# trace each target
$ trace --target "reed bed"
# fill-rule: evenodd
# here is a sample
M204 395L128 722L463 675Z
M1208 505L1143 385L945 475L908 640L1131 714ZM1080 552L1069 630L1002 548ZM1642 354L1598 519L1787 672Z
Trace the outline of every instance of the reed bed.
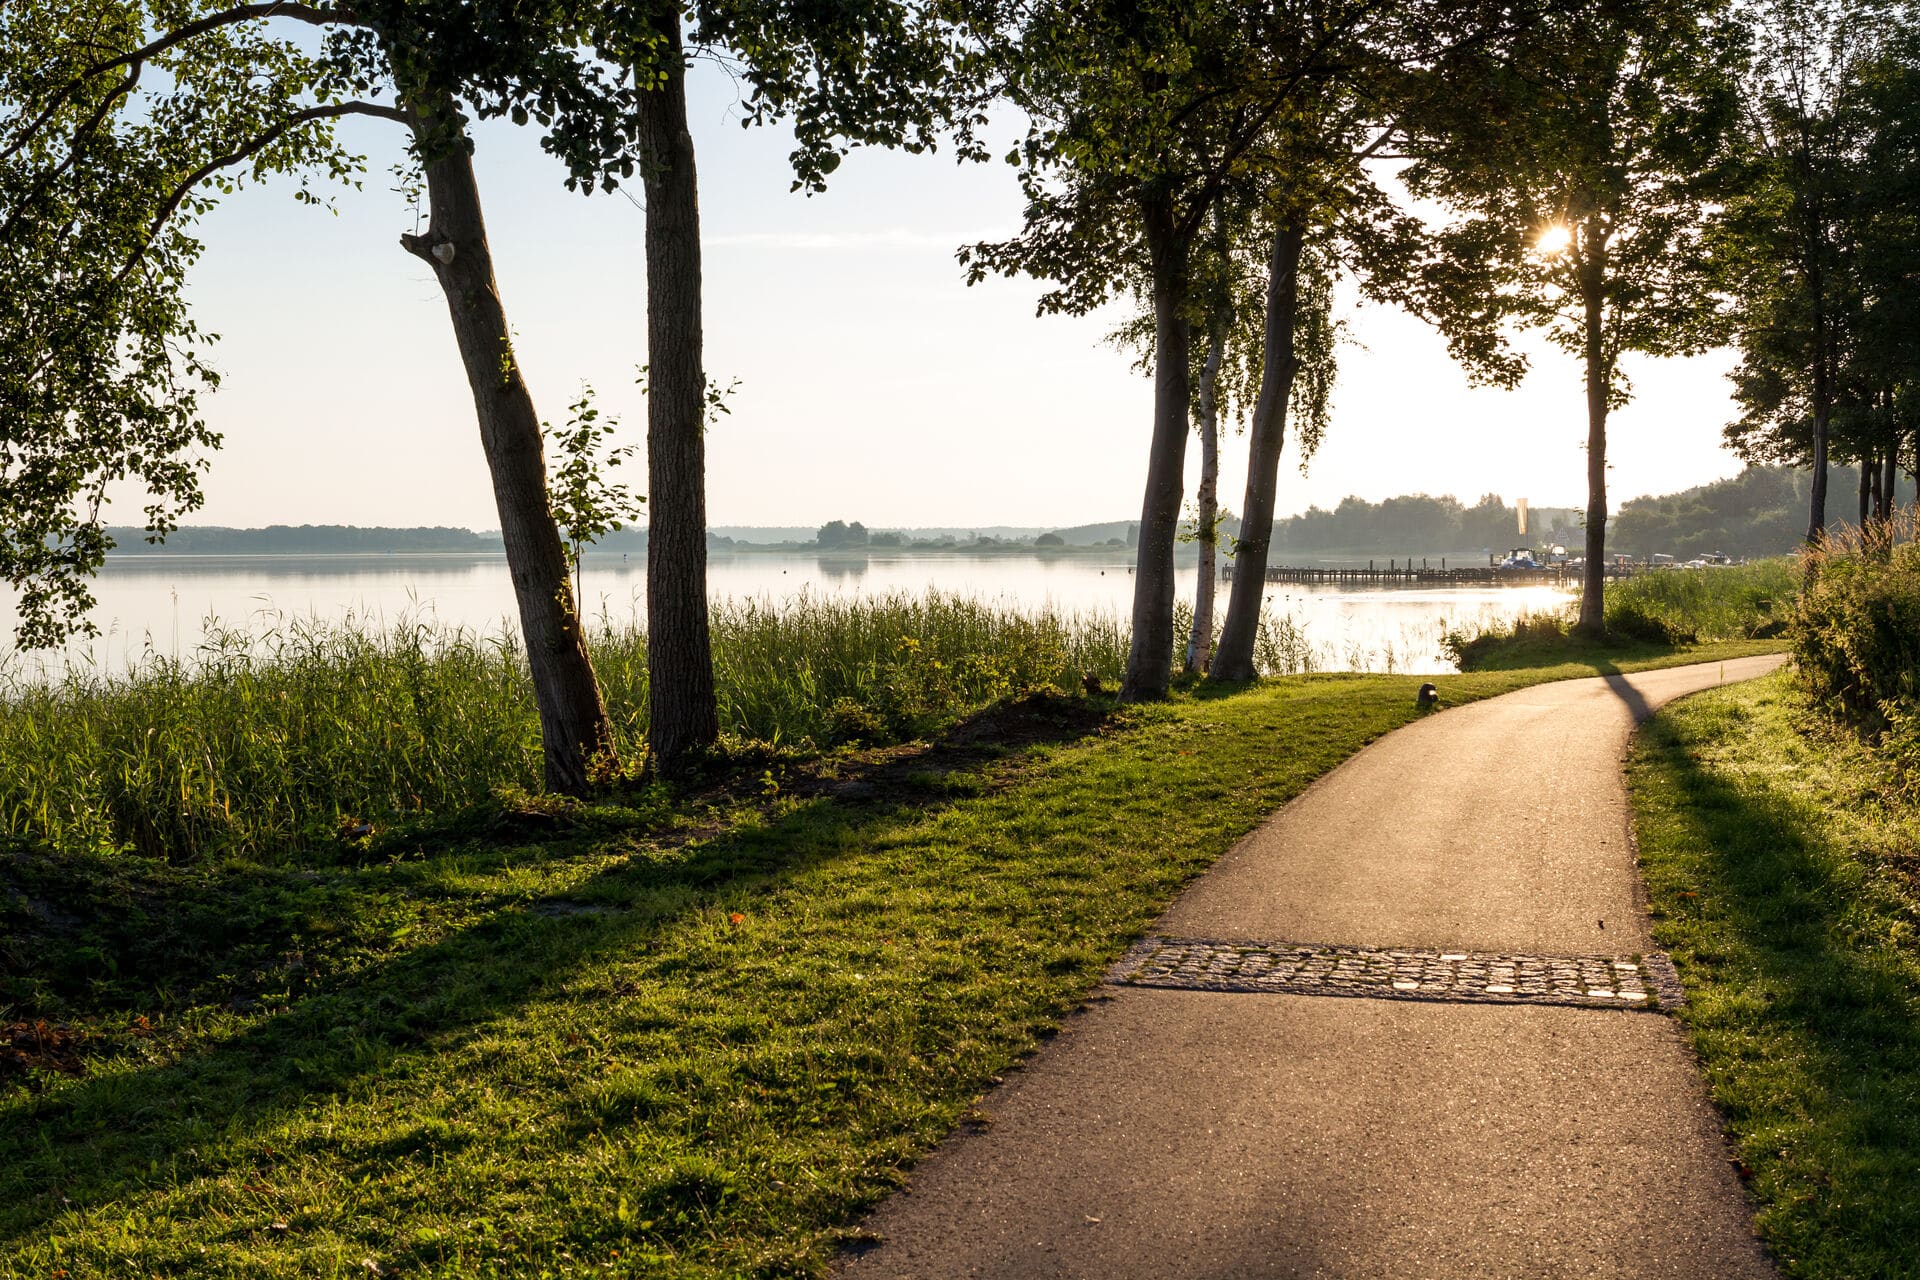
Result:
M1629 614L1661 623L1676 635L1699 640L1726 640L1780 634L1800 587L1800 575L1793 556L1781 556L1740 565L1699 569L1667 568L1640 573L1607 583L1606 605L1610 623Z
M1607 581L1605 596L1606 642L1583 640L1574 634L1580 603L1578 596L1557 607L1511 617L1483 616L1476 622L1454 628L1440 638L1440 649L1464 671L1498 669L1541 661L1574 647L1608 643L1674 648L1702 642L1772 638L1785 635L1800 588L1800 572L1793 557L1778 557L1742 565L1696 569L1661 568Z
M81 668L49 683L16 671L0 693L0 836L55 854L125 850L183 860L215 853L269 858L331 839L362 824L458 810L506 789L532 789L540 776L538 728L522 650L510 632L492 636L417 619L381 626L278 617L244 630L212 627L196 651L180 660L149 651L121 674ZM711 620L722 730L734 737L805 749L910 738L1011 694L1042 687L1078 689L1086 675L1114 683L1125 662L1127 629L1113 617L1023 613L1013 606L939 595L717 603ZM603 620L591 641L622 757L633 760L643 748L648 684L644 631Z
M208 626L199 647L177 658L149 648L118 672L81 664L52 679L27 662L0 667L0 839L54 854L117 852L180 860L218 855L271 860L328 846L359 828L453 812L537 785L542 755L522 646L510 627L486 634L419 615L393 622L351 617L339 623L264 613L249 627ZM803 752L910 740L1005 698L1037 689L1117 688L1131 641L1128 624L1114 613L1029 613L1016 603L933 592L866 598L744 599L715 603L711 621L720 723L728 739ZM1396 671L1425 660L1437 638L1409 633L1372 647L1315 641L1292 616L1268 614L1259 630L1255 663L1268 676L1346 669ZM589 640L623 762L644 756L648 685L645 629L602 611ZM1175 634L1183 652L1192 614L1183 604Z

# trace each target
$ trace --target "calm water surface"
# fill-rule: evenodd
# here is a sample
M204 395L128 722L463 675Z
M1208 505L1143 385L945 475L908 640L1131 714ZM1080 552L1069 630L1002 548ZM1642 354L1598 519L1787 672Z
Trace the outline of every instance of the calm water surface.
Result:
M111 559L95 585L100 639L73 647L64 660L118 672L147 652L190 657L211 625L260 631L292 619L392 623L419 618L493 633L510 624L514 606L504 561L496 556L389 556L273 557L138 556ZM1129 615L1132 595L1131 556L1117 549L1111 558L1010 556L756 554L712 557L709 588L714 599L881 596L935 590L1013 605L1023 610ZM1438 652L1438 638L1448 627L1557 607L1566 597L1550 587L1407 589L1363 589L1273 583L1267 589L1269 610L1302 630L1320 668L1436 672L1451 669ZM584 594L590 615L619 624L644 621L644 556L593 553L585 561ZM1186 566L1180 575L1180 599L1193 601L1194 570ZM0 636L11 637L13 613L10 599L0 609ZM27 662L15 654L11 670L48 672L45 660ZM1222 584L1218 608L1224 612L1227 587Z

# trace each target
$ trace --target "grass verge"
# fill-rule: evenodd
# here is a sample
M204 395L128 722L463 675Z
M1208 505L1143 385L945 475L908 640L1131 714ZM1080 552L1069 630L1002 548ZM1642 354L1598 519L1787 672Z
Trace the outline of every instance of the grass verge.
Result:
M1630 767L1642 865L1653 905L1656 941L1672 952L1691 995L1683 1016L1756 1201L1758 1227L1787 1274L1831 1278L1920 1276L1920 1057L1920 811L1898 795L1889 767L1848 734L1831 728L1788 676L1779 675L1706 693L1671 706L1642 729Z
M1296 677L1117 714L1085 699L1039 696L963 722L938 740L779 768L692 797L646 792L588 808L499 812L300 866L235 860L183 866L124 856L58 860L0 854L12 950L0 952L16 1072L0 1086L0 1276L284 1276L819 1275L852 1226L1002 1073L1041 1042L1178 890L1270 811L1365 743L1412 718L1418 677ZM1462 703L1597 665L1442 678L1445 700ZM1710 649L1612 669L1727 656Z

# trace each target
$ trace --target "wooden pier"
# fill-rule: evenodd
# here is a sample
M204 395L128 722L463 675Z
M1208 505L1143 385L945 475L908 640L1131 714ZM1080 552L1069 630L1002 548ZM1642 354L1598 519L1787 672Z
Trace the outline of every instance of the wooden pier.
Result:
M1455 585L1578 586L1582 571L1559 565L1531 568L1505 568L1494 566L1448 566L1443 558L1437 567L1423 559L1417 564L1412 560L1390 559L1386 567L1371 561L1364 567L1304 566L1270 566L1265 580L1277 582L1363 586L1419 585L1438 586ZM1613 564L1605 567L1608 578L1627 576L1643 567L1636 564ZM1222 567L1222 580L1232 580L1232 565Z

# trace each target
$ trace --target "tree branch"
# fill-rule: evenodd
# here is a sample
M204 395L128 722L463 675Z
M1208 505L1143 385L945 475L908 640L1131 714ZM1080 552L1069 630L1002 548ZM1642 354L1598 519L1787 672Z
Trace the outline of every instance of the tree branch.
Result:
M209 161L191 174L176 188L153 219L140 245L132 251L114 281L117 286L135 269L166 224L174 215L194 187L220 170L248 159L300 124L358 114L412 126L409 117L399 109L375 103L357 101L304 109L275 124L232 152Z
M113 102L132 90L146 61L186 41L221 27L249 21L285 17L315 25L362 24L345 8L324 9L294 0L270 0L262 3L241 4L205 17L161 36L141 48L92 64L65 84L39 114L14 137L0 157L0 161L13 159L87 80L125 65L130 73L118 89L108 95L83 134L92 130Z

